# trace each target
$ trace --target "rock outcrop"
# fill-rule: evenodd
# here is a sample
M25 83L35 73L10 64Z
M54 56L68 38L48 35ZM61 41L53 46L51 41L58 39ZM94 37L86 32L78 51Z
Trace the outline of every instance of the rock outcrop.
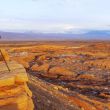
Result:
M35 71L46 73L47 72L49 68L49 64L46 63L41 65L40 66L36 64L31 67L32 70Z
M0 110L33 110L34 108L33 102L31 98L32 96L32 94L27 85L28 78L25 70L24 67L16 62L12 61L8 62L8 65L11 71L9 72L5 64L6 63L0 62Z
M74 73L63 67L54 67L50 69L49 72L50 75L58 75L65 76L74 75Z
M90 74L82 74L78 76L77 79L78 79L81 80L79 79L91 80L99 80L94 76L96 75Z

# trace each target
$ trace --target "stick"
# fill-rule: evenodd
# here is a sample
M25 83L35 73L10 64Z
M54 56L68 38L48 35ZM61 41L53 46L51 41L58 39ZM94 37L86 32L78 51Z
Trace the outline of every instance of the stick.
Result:
M0 51L0 52L4 61L5 61L6 67L7 67L9 72L11 71L6 60L5 59L5 58L1 50Z

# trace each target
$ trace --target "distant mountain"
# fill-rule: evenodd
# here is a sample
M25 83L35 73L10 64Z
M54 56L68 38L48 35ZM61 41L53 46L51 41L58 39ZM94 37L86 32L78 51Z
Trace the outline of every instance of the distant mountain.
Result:
M6 32L0 31L0 36L3 38L0 40L9 41L18 40L16 41L21 40L96 40L94 39L99 40L110 40L110 31L106 30L89 30L91 31L87 31L83 33L80 33L74 34L74 32L58 33L42 33L26 32Z
M81 36L84 36L86 38L92 39L90 38L95 39L99 39L103 40L110 39L110 31L106 30L92 30L94 31L89 31Z

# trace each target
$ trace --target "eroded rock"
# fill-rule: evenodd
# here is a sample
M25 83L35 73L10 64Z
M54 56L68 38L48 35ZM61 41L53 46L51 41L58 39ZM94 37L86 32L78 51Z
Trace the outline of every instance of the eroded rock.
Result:
M9 67L11 71L9 72L7 69L6 65L4 63L0 63L0 110L33 110L34 108L34 106L31 98L32 96L32 94L28 87L26 83L27 83L28 79L27 74L23 66L19 64L16 62L10 61L12 62L8 62Z
M74 75L75 73L70 71L67 69L63 67L53 67L49 70L49 74L52 75L60 75L65 76Z

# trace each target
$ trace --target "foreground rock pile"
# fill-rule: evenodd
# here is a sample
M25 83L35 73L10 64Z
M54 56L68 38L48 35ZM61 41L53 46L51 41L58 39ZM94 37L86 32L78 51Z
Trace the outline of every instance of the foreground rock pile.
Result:
M11 62L8 62L8 65L11 71L9 72L5 64L6 63L0 62L0 110L33 110L34 108L34 106L31 98L32 96L32 94L28 87L26 83L27 83L28 79L26 72L23 66L13 61L9 61Z

